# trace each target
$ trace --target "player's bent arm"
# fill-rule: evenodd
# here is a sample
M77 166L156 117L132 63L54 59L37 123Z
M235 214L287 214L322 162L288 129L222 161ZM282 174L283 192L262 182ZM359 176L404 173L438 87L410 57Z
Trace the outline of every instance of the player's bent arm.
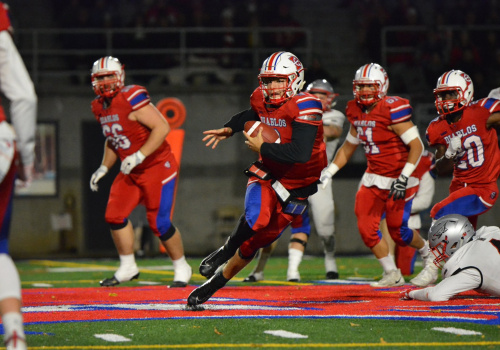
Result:
M350 159L354 153L359 143L359 139L357 137L357 133L355 128L351 125L349 132L344 142L335 155L334 159L332 163L338 166L339 170L340 169L345 166Z
M439 176L444 176L448 175L452 173L454 169L454 163L453 159L449 159L445 157L446 147L445 145L439 144L435 146L436 148L435 157L436 161L435 166L436 171Z
M318 130L317 126L303 122L293 121L292 124L292 142L279 144L265 142L261 144L260 151L262 156L278 162L287 163L305 163L310 159Z
M229 121L224 124L224 127L229 127L232 131L233 133L242 131L244 130L244 126L247 121L256 120L260 121L260 119L257 113L252 109L248 109L238 113L232 117Z
M486 123L486 127L489 128L493 127L498 128L500 127L500 112L496 112L496 113L491 114Z
M111 147L108 142L108 140L106 140L104 147L103 160L102 158L101 165L102 165L106 166L109 170L115 164L118 158L117 154L115 152Z
M152 131L145 143L141 147L139 151L146 157L152 153L161 146L170 131L170 127L168 123L156 107L150 103L136 111L132 112L128 119L134 120L142 124Z
M400 123L392 125L388 128L398 135L401 139L409 148L409 152L407 160L407 164L403 170L402 175L409 177L413 171L420 160L424 149L424 147L416 126L410 121Z
M413 290L409 292L410 297L417 300L428 301L446 301L460 293L476 289L480 286L482 281L480 273L474 267L462 270L456 274L443 280L437 286L417 290Z

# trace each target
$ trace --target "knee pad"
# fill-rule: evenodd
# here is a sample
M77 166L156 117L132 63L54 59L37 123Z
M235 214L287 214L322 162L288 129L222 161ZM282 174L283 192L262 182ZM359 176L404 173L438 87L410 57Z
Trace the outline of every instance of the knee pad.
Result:
M159 239L163 242L164 242L168 240L175 234L176 230L175 226L172 223L170 227L167 231L167 232L160 236L159 235Z
M113 223L109 223L109 226L111 230L119 230L127 226L128 222L128 219L125 219L123 223L117 223L119 224Z
M10 256L7 254L0 254L0 280L2 281L0 284L0 300L8 298L15 298L21 300L21 284L18 272L16 267Z
M302 244L304 247L305 248L307 244L307 242L297 238L291 238L290 241L290 243L295 242Z

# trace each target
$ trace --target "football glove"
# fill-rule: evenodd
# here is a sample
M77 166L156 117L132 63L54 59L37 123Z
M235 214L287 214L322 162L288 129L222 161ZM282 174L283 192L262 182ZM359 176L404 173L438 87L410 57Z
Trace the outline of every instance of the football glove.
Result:
M408 180L406 176L401 174L397 180L392 183L391 188L389 194L389 198L393 197L394 200L403 199L405 198L406 194L406 188Z
M412 300L414 299L410 296L409 292L410 294L411 289L407 289L407 290L400 292L399 299L402 300Z
M97 184L100 179L108 172L108 168L106 166L102 165L92 174L90 182L90 187L92 191L97 192L98 190L98 186Z
M128 156L122 161L120 171L126 175L130 174L131 171L138 165L142 163L146 156L144 156L140 150Z
M461 143L461 137L459 136L453 136L451 139L447 149L445 153L445 157L448 159L452 159L456 157L457 153L461 153L462 152Z

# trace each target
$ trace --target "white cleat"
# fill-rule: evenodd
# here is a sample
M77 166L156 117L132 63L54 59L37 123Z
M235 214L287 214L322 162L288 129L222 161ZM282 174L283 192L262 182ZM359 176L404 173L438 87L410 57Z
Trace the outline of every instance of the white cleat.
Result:
M182 266L174 270L174 276L173 283L169 286L172 288L181 288L186 287L190 280L192 275L192 269L190 265L186 263Z
M395 269L397 270L393 270L388 273L384 273L382 278L378 281L370 283L370 286L375 287L388 287L399 286L404 285L405 281L401 273L400 269Z
M417 276L410 280L411 283L417 286L421 287L425 287L432 283L437 282L436 281L438 277L438 269L433 263L431 259L427 259L427 261L424 267L424 268Z

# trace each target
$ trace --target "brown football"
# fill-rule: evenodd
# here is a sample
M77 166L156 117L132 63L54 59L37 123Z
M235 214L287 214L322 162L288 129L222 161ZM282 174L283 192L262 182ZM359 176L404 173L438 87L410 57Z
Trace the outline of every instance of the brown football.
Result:
M260 129L262 128L262 134L264 142L271 143L280 143L281 141L278 131L270 126L259 121L246 121L244 128L245 132L252 137L256 137L258 134Z

